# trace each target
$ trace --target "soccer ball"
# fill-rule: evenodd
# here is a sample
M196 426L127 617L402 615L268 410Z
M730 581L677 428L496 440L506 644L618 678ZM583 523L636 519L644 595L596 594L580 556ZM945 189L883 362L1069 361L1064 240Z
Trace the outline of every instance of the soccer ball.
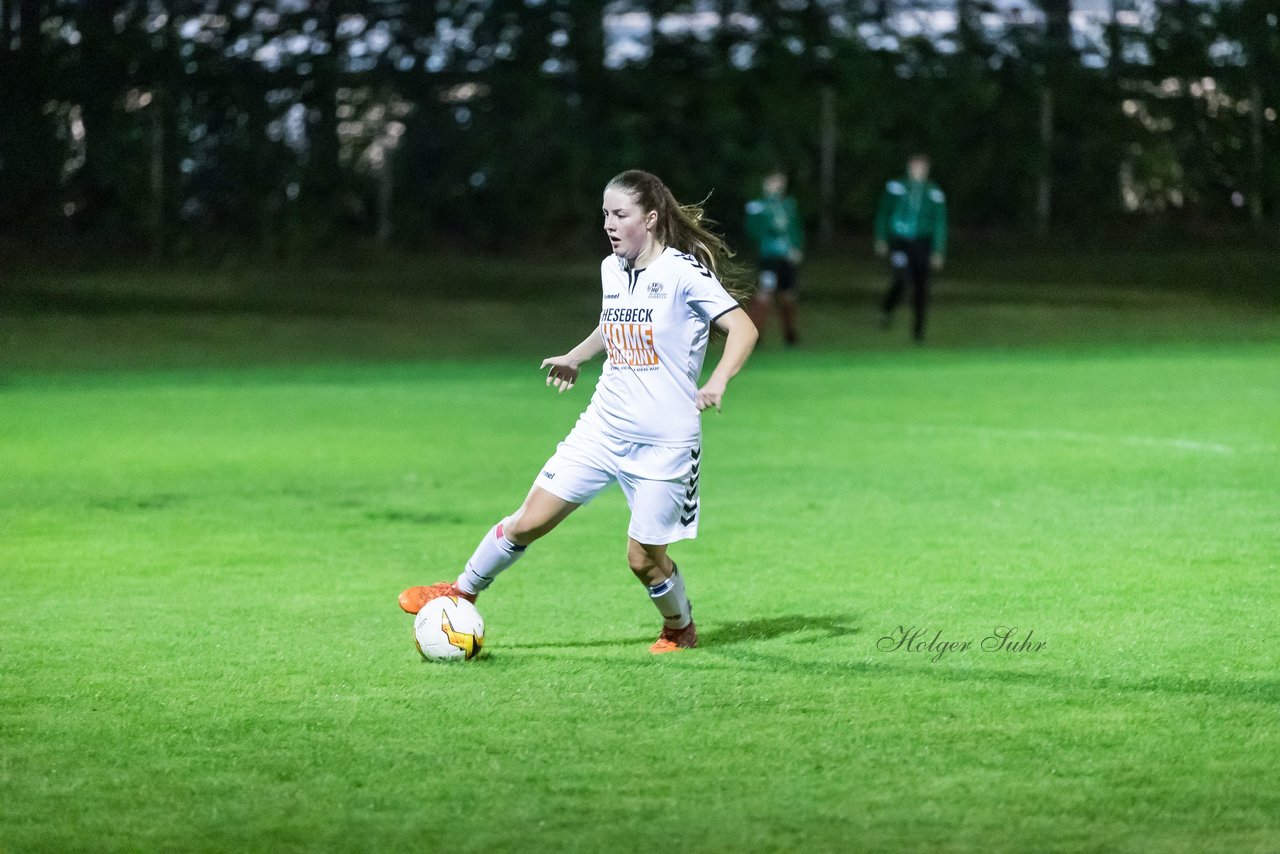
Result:
M449 596L442 596L428 601L416 616L414 624L415 644L425 660L432 661L466 661L475 658L481 651L484 639L484 620L474 605L465 599Z

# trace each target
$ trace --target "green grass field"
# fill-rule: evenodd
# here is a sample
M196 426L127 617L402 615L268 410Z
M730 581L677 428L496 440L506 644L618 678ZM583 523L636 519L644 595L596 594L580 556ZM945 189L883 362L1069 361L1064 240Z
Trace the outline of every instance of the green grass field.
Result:
M702 647L658 660L646 654L659 622L625 564L626 504L612 492L572 517L479 601L489 626L488 657L460 667L421 663L395 599L401 587L453 576L482 533L512 508L589 397L589 386L559 397L543 388L537 361L578 341L594 321L592 267L530 266L507 297L476 284L512 268L493 261L406 272L33 276L8 284L0 324L0 851L1275 851L1280 848L1280 631L1280 338L1274 294L1203 287L1138 288L1059 260L1054 277L960 269L942 283L931 344L919 349L873 327L874 269L830 261L814 264L803 350L784 352L770 337L705 426L702 538L675 548L694 600ZM1027 649L982 648L1002 625ZM429 297L411 286L438 277Z

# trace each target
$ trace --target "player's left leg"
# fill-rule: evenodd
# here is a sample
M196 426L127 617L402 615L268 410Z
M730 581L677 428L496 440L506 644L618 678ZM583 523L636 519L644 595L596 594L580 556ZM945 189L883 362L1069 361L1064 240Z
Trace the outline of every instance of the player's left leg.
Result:
M794 267L792 267L785 288L780 287L778 294L778 306L784 330L784 340L787 346L792 347L796 346L799 342L797 298L794 283Z
M668 546L642 543L634 538L628 538L628 562L632 571L641 582L645 584L651 600L663 618L663 628L658 639L650 648L651 653L660 654L695 647L697 643L696 630L683 578L675 564L667 554Z
M659 638L650 649L654 653L672 652L697 646L696 631L682 575L668 555L670 543L696 536L699 506L698 485L700 475L701 451L697 448L687 449L635 445L617 478L631 509L632 517L628 532L628 563L633 573L646 587L650 598L663 618L663 627Z
M916 342L921 343L924 339L928 308L931 267L931 244L927 241L921 241L912 247L911 264L911 271L913 282L913 335Z

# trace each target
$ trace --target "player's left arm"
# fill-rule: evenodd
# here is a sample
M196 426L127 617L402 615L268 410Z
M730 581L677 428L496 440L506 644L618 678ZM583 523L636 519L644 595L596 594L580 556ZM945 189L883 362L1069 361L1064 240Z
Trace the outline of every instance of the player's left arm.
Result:
M789 238L792 248L790 254L790 259L793 264L799 264L803 262L805 243L803 221L799 214L798 207L795 199L789 197L787 201Z
M935 222L934 227L934 243L931 264L935 270L941 270L945 264L948 242L948 228L946 200L941 190L936 190L937 200L934 209Z
M702 411L712 407L720 411L727 384L744 366L758 340L758 331L745 310L740 307L728 311L715 320L716 327L725 332L727 336L720 359L707 381L696 394L697 410Z

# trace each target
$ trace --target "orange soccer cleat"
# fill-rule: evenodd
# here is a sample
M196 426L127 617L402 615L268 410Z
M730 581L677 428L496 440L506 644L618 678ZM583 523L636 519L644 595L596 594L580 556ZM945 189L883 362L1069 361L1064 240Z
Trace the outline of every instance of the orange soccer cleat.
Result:
M663 654L697 647L696 627L695 622L691 621L685 628L675 629L663 628L659 638L650 648L651 654Z
M428 601L443 596L451 596L465 599L474 604L477 595L466 593L460 590L451 582L440 582L427 586L414 586L403 591L399 596L399 605L406 613L417 614Z

